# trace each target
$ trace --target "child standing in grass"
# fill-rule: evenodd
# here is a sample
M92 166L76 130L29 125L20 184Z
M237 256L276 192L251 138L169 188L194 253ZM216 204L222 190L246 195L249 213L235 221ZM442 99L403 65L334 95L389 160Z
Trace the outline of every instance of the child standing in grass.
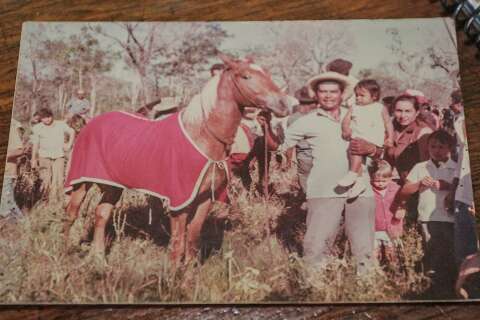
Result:
M416 164L407 176L405 184L402 190L403 195L408 196L419 191L418 218L424 245L424 254L423 261L424 271L432 278L431 297L436 298L447 298L452 297L453 287L455 277L454 242L454 217L446 206L446 197L455 186L452 183L455 177L457 164L450 157L450 152L454 144L453 137L447 132L442 129L431 134L428 141L429 160Z
M374 144L379 147L391 147L393 144L393 126L387 110L382 103L378 102L380 98L380 87L376 81L371 79L366 79L358 82L354 89L356 99L355 103L350 109L342 121L342 135L344 139L360 138ZM355 198L366 190L366 186L359 177L361 176L362 168L362 164L364 161L364 156L354 155L349 152L349 171L343 178L338 181L338 185L344 187L352 186L349 192L349 198Z
M400 204L398 193L400 186L392 180L393 174L393 170L390 164L384 160L378 160L371 169L371 182L374 193L376 205L375 220L375 247L376 255L381 263L387 261L394 262L397 260L394 253L395 246L400 243L400 238L403 232L403 219L406 212Z
M64 171L65 165L65 156L70 150L74 140L75 135L75 131L63 121L54 120L52 111L47 108L42 108L39 112L40 122L32 128L32 140L33 146L31 164L32 168L38 168L43 185L43 191L48 195L50 200L56 200L59 196L63 194ZM65 143L65 133L69 137Z

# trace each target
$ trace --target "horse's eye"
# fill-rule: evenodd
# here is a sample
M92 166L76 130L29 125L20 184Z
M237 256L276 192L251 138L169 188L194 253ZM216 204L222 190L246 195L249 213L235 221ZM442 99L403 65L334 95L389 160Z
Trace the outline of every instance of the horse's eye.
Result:
M242 75L241 77L246 80L250 79L251 77L248 75Z

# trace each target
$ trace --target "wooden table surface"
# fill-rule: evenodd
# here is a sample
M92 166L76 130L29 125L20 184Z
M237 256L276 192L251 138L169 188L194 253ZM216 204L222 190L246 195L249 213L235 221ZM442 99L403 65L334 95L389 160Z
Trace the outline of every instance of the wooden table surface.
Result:
M179 0L161 1L137 1L125 0L108 2L95 0L39 0L35 1L13 0L0 0L0 160L2 177L4 167L9 125L13 101L21 27L23 21L134 21L209 20L270 20L323 19L392 18L436 17L445 15L438 1L422 0L364 0L282 1L268 0L234 1L230 0L202 1L183 1ZM480 319L480 303L456 304L436 304L303 306L227 306L171 307L141 306L136 307L96 306L21 306L0 308L0 319L114 319L118 318L137 319L256 319L260 318L277 319ZM463 35L459 35L459 52L469 140L476 201L480 201L480 130L478 126L480 119L480 91L476 89L480 84L480 63L475 57L476 49L466 45Z

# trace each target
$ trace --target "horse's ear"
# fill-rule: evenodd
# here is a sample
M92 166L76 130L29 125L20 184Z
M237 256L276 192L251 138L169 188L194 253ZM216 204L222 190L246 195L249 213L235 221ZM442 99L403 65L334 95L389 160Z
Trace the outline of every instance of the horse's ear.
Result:
M250 55L245 56L245 63L246 61L249 65L250 64L254 63L254 59L255 60L253 55L250 54Z
M221 52L218 52L217 55L223 62L227 67L233 69L237 69L238 65L238 62L232 57L228 55Z

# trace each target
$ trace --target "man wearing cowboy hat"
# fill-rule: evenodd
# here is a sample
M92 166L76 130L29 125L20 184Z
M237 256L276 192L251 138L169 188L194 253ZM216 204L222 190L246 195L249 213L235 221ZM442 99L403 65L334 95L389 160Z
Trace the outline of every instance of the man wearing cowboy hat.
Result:
M342 219L342 213L345 209L345 226L352 250L358 264L358 272L364 271L369 262L374 250L374 216L375 204L370 187L358 198L347 201L347 190L337 187L337 180L343 176L348 167L348 161L347 154L348 142L342 139L341 121L347 112L346 108L341 108L342 101L347 100L353 92L354 83L346 76L336 72L325 72L308 80L308 89L310 97L315 98L318 103L318 108L294 122L286 131L285 143L280 147L283 151L295 145L301 140L306 139L312 149L313 165L307 181L307 230L303 242L305 259L312 264L319 265L325 262L325 258L333 253L335 239L340 227ZM360 139L354 139L351 143L351 152L361 155L378 156L381 152L376 146ZM368 174L364 173L362 179L368 179ZM366 185L370 185L368 181L364 181Z

